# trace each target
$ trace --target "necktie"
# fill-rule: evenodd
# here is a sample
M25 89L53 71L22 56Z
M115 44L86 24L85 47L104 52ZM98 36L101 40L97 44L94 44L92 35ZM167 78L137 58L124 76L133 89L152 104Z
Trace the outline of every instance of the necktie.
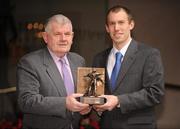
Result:
M118 74L120 70L121 64L121 60L123 56L120 52L117 52L116 55L116 59L115 64L112 71L111 78L111 87L113 91L115 88L116 81Z
M69 95L73 93L74 93L74 86L72 78L71 80L70 72L67 67L68 67L68 66L64 58L61 58L60 60L61 68L63 76L64 84L66 88L67 94Z

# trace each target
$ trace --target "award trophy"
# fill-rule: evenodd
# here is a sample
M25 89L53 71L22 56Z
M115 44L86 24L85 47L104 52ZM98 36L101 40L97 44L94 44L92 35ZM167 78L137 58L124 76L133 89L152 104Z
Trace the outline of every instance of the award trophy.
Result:
M107 100L103 97L99 97L99 96L104 94L104 86L105 70L104 68L100 68L84 67L80 67L78 68L77 79L77 93L82 93L83 95L82 97L78 98L78 101L92 105L95 104L104 104L106 101Z

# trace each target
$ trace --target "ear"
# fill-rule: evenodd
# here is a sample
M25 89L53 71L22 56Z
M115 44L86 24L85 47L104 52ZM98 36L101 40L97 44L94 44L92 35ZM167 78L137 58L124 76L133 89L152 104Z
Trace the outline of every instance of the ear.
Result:
M107 23L105 26L107 33L109 33L109 29Z
M47 32L42 32L42 36L43 38L45 43L49 42L48 41L48 36Z
M130 23L130 30L132 30L134 28L135 24L134 20L133 19Z
M72 32L72 38L74 38L74 32Z

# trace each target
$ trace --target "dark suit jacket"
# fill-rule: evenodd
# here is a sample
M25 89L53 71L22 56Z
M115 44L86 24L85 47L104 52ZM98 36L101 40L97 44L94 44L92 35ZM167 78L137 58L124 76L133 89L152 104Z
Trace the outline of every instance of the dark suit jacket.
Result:
M66 109L65 98L67 95L65 87L61 76L47 48L30 53L24 56L19 62L17 68L17 78L18 100L19 106L24 115L23 118L23 126L28 128L41 129L68 129L73 121L74 129L78 128L79 114L75 113L72 113ZM81 67L85 65L85 59L80 56L74 53L69 52L67 55L69 61L75 84L76 84L76 77L77 67Z
M144 44L136 42L135 40L132 40L128 48L123 60L116 84L116 87L114 91L111 91L110 87L109 78L106 74L106 82L105 94L112 94L118 96L120 103L120 108L116 108L111 111L106 111L102 114L100 123L102 129L106 128L109 129L150 129L155 128L156 124L155 120L154 107L157 104L159 104L164 94L164 76L162 63L159 51ZM110 52L112 48L110 48L96 55L93 62L93 67L102 67L107 68L107 60ZM107 69L106 70L107 75Z

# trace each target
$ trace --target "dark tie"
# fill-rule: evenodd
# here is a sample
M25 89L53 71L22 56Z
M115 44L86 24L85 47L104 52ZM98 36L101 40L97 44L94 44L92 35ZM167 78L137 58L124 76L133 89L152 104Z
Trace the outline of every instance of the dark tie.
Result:
M74 84L72 80L70 75L70 71L68 71L68 67L67 69L68 65L65 60L66 59L62 58L60 60L61 68L63 76L64 84L66 88L67 94L69 95L73 93L74 93Z
M118 74L120 70L121 64L121 60L123 56L120 52L117 52L116 55L116 59L115 64L112 71L111 78L111 87L113 91L115 88L115 86Z

